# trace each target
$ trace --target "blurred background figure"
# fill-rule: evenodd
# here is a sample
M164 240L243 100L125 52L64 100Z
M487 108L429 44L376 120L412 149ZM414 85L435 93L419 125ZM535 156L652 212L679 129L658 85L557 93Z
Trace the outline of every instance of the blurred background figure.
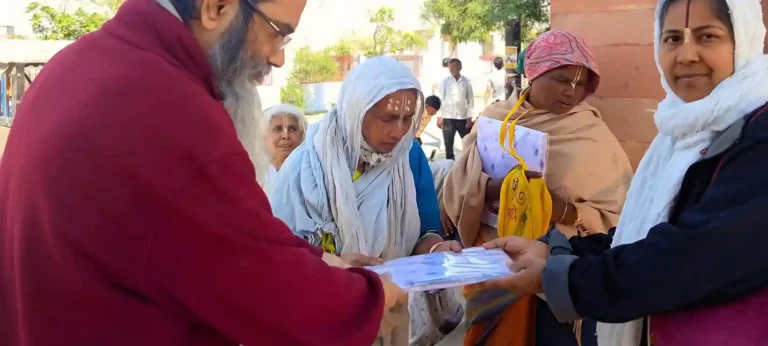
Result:
M271 107L265 110L265 117L269 122L265 139L271 155L270 164L264 184L264 188L268 190L271 183L283 163L294 149L300 145L304 140L308 122L304 113L299 107L289 104L280 104Z
M423 144L420 137L423 133L434 115L440 110L441 106L441 101L439 97L433 95L426 98L425 103L425 108L422 120L416 132L416 140L419 144Z
M507 76L504 67L504 59L500 57L496 57L493 62L494 70L489 77L487 84L484 101L486 106L501 101L506 100L506 78Z

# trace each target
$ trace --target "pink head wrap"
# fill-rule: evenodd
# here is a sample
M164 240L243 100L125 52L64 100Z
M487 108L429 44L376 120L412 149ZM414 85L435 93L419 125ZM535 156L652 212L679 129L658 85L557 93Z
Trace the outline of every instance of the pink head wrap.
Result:
M528 79L533 80L545 73L549 71L563 66L572 65L582 66L588 69L592 72L586 90L588 95L594 94L599 84L599 70L586 42L578 35L565 31L549 31L539 36L530 44L525 53L525 75Z

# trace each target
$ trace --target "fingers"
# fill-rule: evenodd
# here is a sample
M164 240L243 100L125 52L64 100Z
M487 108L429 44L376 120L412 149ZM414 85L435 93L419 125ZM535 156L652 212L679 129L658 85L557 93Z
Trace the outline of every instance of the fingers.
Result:
M535 244L536 240L534 240L518 237L506 237L495 239L483 245L484 249L503 249L510 257L514 258L525 253L527 249Z
M501 238L497 238L491 241L484 244L483 243L483 248L487 249L491 249L504 248L509 237L505 237Z
M407 303L407 293L401 289L396 284L392 282L391 277L392 276L387 273L380 275L385 296L385 309L388 310L398 304Z
M384 263L384 261L380 258L375 258L369 257L366 265L369 266L379 265Z
M463 247L458 241L450 241L449 244L450 244L450 248L449 249L454 252L459 253L462 251Z
M341 256L341 259L351 265L356 267L378 265L383 263L382 259L367 256L357 253L353 253L351 254L346 254Z
M529 257L530 258L522 258L519 260L508 263L508 268L512 271L517 275L524 273L528 271L535 272L541 272L544 268L546 264L546 260L542 259Z
M542 178L543 175L539 172L531 171L525 171L524 173L526 178L531 179L538 179Z

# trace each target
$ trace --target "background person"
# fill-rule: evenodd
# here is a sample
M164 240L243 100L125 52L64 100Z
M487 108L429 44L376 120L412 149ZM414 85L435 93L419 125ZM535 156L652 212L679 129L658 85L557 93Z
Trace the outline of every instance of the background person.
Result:
M301 109L293 105L287 104L280 104L271 107L264 111L264 116L269 122L265 138L271 154L270 164L264 186L266 191L276 176L278 171L290 153L304 141L306 131L308 124L306 117Z
M437 96L433 95L428 97L427 97L425 101L424 114L420 124L416 132L416 140L420 145L422 144L421 137L432 118L439 111L441 107L441 100Z
M763 54L765 32L760 2L756 0L668 0L659 2L656 13L655 40L657 64L667 96L659 105L654 117L659 132L642 160L631 186L620 222L613 237L602 235L567 241L560 232L553 231L548 239L553 256L549 256L549 248L541 242L512 238L501 240L488 247L504 247L517 261L517 276L487 285L518 292L544 292L553 313L564 322L587 316L606 323L598 326L599 343L606 346L645 345L651 341L658 346L768 345L768 257L763 245L768 241L764 226L768 221L768 180L764 174L768 152L768 57Z
M500 57L496 57L493 62L494 70L488 80L485 95L485 105L488 106L493 103L505 100L507 74L504 68L504 59Z
M440 85L438 96L442 102L441 110L438 116L437 123L438 128L442 129L446 153L446 159L451 160L455 160L454 149L454 140L457 132L462 139L469 133L472 126L472 117L471 113L474 108L474 93L469 79L461 75L462 65L461 60L453 58L449 62L449 71L450 75L443 80Z
M290 155L279 172L270 193L274 214L284 221L295 234L322 248L328 253L343 257L359 253L367 257L354 264L367 265L417 254L424 254L440 251L461 251L461 245L455 241L444 241L437 229L424 223L430 215L433 223L440 223L436 213L437 202L431 173L422 150L414 151L414 132L421 119L423 103L419 83L407 66L390 57L374 57L353 68L343 82L336 106L319 122L309 128L306 142ZM391 332L381 332L376 345L407 345L409 338L409 312L404 310L399 323ZM415 331L424 320L411 320ZM411 166L411 152L421 164ZM423 214L429 203L434 211ZM412 294L411 305L425 305L424 301L414 303Z
M526 74L531 80L530 87L519 96L524 102L512 117L521 116L518 125L547 133L549 137L545 181L552 197L552 211L550 223L571 237L592 233L605 233L617 224L632 174L628 158L617 140L602 120L600 113L585 100L596 91L600 80L598 67L586 43L581 37L566 31L551 31L538 36L526 50ZM575 324L559 323L550 312L545 301L531 296L516 296L506 290L483 292L467 289L467 320L470 326L465 341L474 344L482 341L487 345L523 345L535 340L537 346L595 345L595 322L587 320ZM464 141L467 147L446 178L440 199L445 231L457 230L465 246L477 246L501 236L494 225L488 224L500 213L494 204L499 201L503 180L491 178L483 169L481 150L489 150L478 145L477 126ZM502 121L519 100L511 99L487 107L482 116Z

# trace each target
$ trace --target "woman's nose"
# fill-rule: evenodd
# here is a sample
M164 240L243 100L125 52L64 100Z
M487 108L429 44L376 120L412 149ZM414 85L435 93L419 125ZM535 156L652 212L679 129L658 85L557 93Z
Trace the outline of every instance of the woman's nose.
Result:
M688 64L693 63L698 61L699 59L697 48L695 43L691 42L687 42L682 44L678 52L677 62L681 64Z

